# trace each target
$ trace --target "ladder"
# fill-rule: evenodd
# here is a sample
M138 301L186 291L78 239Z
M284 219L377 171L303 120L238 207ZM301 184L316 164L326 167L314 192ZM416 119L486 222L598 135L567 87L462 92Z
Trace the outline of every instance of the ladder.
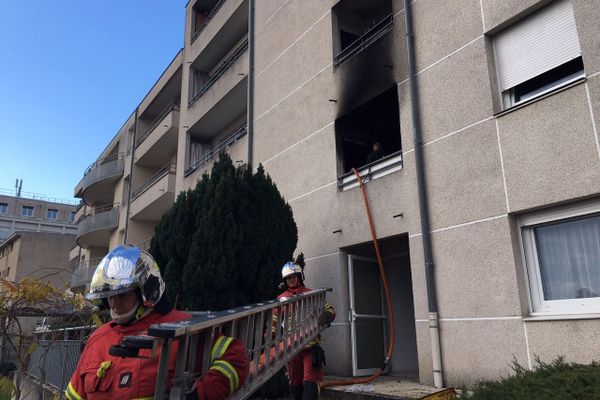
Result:
M110 347L110 355L125 357L140 357L138 353L140 349L150 349L152 358L160 348L157 378L154 399L184 400L188 392L193 390L194 381L209 369L211 360L210 353L215 335L221 333L238 339L246 346L250 360L250 370L245 383L228 399L233 400L242 400L247 398L259 388L310 342L316 338L324 327L319 325L318 318L323 311L327 292L333 289L313 290L287 298L272 300L218 312L191 312L192 319L184 321L151 325L146 336L126 336L119 345ZM167 380L170 354L174 343L178 343L174 374L170 391L167 393ZM197 370L196 359L197 351L200 339L204 342L201 370ZM275 313L279 316L279 325L274 334L272 330L272 318Z

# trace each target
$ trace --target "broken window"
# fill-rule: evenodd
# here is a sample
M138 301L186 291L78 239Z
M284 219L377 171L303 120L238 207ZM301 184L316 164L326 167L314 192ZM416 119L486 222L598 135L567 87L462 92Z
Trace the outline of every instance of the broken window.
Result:
M338 65L377 41L381 37L393 29L393 20L392 5L390 0L342 0L332 10L334 33L334 63Z
M401 161L401 143L397 86L396 85L345 115L336 120L335 125L339 164L342 177L352 174L352 168L359 169L392 160L395 167Z

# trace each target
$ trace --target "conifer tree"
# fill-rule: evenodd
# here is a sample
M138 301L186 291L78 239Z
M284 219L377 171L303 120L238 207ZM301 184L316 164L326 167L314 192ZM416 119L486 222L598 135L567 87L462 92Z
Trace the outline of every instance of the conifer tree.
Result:
M297 243L297 230L290 207L281 196L275 185L261 166L253 173L243 168L235 168L229 156L222 154L214 165L210 175L205 174L194 190L180 193L172 209L165 214L156 228L151 244L150 251L161 267L166 281L168 298L180 309L201 310L220 310L273 298L280 279L280 268L292 255Z

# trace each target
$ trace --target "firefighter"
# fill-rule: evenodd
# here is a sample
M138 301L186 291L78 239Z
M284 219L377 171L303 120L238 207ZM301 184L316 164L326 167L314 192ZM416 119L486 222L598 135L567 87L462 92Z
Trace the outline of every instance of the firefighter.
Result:
M287 363L287 367L291 390L293 394L294 400L317 400L319 396L319 384L323 377L323 366L325 363L324 351L320 345L320 339L318 336L315 340L306 345L304 349L289 362ZM302 267L296 263L292 262L287 262L282 269L282 280L286 290L277 297L279 298L288 297L312 290L304 286L304 277ZM325 303L323 311L319 317L319 324L323 326L331 323L334 319L336 314L333 308L329 303ZM273 313L273 330L279 329L278 324L278 315Z
M94 331L86 343L74 373L64 394L69 400L122 399L153 399L158 369L158 357L148 358L122 358L109 355L109 348L120 343L125 336L144 334L151 324L186 320L191 318L190 314L172 309L164 293L165 286L157 264L150 254L132 246L121 246L114 249L101 260L93 276L87 298L107 300L112 320ZM225 399L242 385L248 373L249 361L245 347L235 339L220 335L213 340L211 352L212 361L208 371L195 381L195 388L187 394L187 399L212 400ZM169 377L173 376L176 349L172 348L169 363ZM202 358L203 350L200 344L197 357ZM172 386L169 378L167 390ZM149 351L142 349L140 353Z

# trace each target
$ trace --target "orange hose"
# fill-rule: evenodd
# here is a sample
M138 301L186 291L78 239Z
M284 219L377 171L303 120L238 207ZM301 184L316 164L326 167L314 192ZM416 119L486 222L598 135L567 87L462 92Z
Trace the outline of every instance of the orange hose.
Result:
M320 386L322 388L334 386L341 386L355 384L367 383L372 381L383 374L392 356L394 345L394 327L393 310L390 293L378 242L375 226L373 221L365 186L361 176L355 168L351 168L356 176L359 183L367 215L370 230L378 264L381 278L383 284L386 300L386 304L388 312L388 322L389 326L390 340L386 357L383 367L377 372L369 377L355 378L348 380L342 380L322 382Z

